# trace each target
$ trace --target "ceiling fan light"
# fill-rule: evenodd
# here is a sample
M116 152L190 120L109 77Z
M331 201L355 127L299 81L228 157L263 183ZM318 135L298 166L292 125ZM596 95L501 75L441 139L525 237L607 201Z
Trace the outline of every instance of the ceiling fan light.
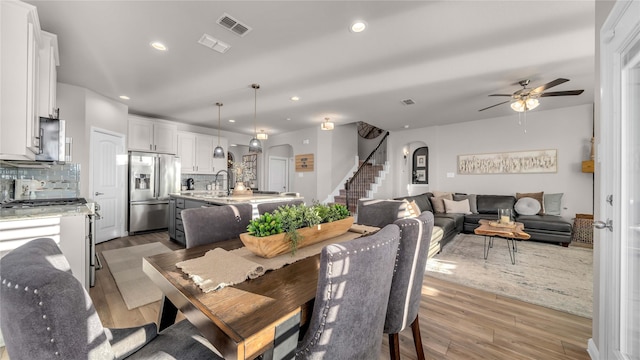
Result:
M225 158L225 154L223 148L219 145L214 149L213 156L215 158Z
M526 104L521 100L519 100L512 102L511 105L510 105L513 110L517 112L521 112L525 111Z
M256 138L252 138L249 143L249 153L262 153L262 145L260 141Z
M528 98L526 101L526 106L527 110L532 110L536 108L539 104L539 100L535 98Z

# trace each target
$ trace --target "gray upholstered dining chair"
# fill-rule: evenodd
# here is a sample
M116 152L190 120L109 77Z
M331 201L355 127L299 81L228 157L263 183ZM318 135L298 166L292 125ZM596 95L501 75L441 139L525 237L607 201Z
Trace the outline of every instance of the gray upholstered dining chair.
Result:
M54 241L48 237L30 241L6 254L0 261L0 299L0 325L4 338L7 351L11 359L62 359L66 360L97 359L221 359L208 341L201 336L195 327L185 320L171 326L158 334L155 323L124 329L109 329L103 327L89 295L79 281L72 275L68 262Z
M181 212L184 229L187 249L197 246L230 239L238 237L240 233L247 232L247 228L252 218L252 204L238 204L236 205L228 205L186 209Z
M379 358L382 340L382 333L399 239L399 229L397 225L389 224L374 235L358 238L344 243L328 245L321 250L320 264L316 296L308 328L296 350L296 359L374 359Z
M384 329L384 333L389 334L389 346L391 359L400 360L399 341L399 333L410 325L411 327L418 359L425 360L421 338L418 313L420 306L423 280L434 223L433 213L427 211L414 218L397 219L394 223L400 228L401 236L391 288L389 302L387 309Z
M298 205L304 203L302 200L294 200L290 201L281 201L273 202L261 203L257 205L259 215L260 214L261 215L267 212L271 213L279 207L282 206L289 205L293 206L294 205Z

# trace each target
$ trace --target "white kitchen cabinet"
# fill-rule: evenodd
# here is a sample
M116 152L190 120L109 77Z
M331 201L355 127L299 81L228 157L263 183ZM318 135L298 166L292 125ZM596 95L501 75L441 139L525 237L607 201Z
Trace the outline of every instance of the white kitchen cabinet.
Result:
M39 66L39 98L38 115L42 117L51 117L55 114L57 106L56 98L57 76L57 66L59 66L59 59L57 35L42 31L42 43L40 47Z
M175 154L177 153L176 137L177 125L167 122L161 120L153 119L130 115L128 127L128 149L134 151L149 151L162 153Z
M88 291L89 287L89 260L88 255L89 251L86 227L87 217L83 214L65 216L55 216L39 218L30 218L0 221L0 257L11 250L20 246L29 241L43 237L52 238L58 245L69 263L72 273L83 285Z
M0 95L0 159L33 160L38 149L39 123L38 109L39 103L39 69L40 45L42 41L41 31L35 6L16 1L0 1L0 76L1 80Z
M189 132L178 132L178 153L181 163L181 172L184 174L214 174L214 171L217 171L216 163L213 158L213 151L217 143L217 137L209 135ZM224 164L227 164L225 159Z
M195 146L196 138L195 133L183 132L177 132L177 155L180 159L181 165L181 174L187 174L196 173L195 164Z

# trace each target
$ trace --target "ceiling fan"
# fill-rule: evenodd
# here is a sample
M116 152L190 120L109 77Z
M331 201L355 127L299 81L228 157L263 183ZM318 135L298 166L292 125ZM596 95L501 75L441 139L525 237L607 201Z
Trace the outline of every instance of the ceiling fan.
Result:
M531 110L538 106L539 104L538 98L542 97L578 95L582 94L585 90L574 90L550 92L544 92L545 90L569 81L569 79L559 78L548 83L532 89L526 87L531 83L529 79L519 81L519 83L523 88L514 92L513 94L492 94L488 96L504 96L511 97L512 99L478 110L483 111L503 104L511 102L511 106L514 111L521 112Z

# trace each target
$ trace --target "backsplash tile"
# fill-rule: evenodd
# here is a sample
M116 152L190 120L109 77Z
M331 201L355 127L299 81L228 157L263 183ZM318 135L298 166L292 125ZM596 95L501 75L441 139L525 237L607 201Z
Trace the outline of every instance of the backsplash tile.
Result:
M27 198L33 195L29 193L22 193L22 189L15 190L15 179L28 180L36 180L41 184L33 191L36 198L75 198L80 197L80 164L65 164L63 165L52 165L48 168L44 169L40 168L19 168L4 166L0 166L0 201L7 201L18 198Z

